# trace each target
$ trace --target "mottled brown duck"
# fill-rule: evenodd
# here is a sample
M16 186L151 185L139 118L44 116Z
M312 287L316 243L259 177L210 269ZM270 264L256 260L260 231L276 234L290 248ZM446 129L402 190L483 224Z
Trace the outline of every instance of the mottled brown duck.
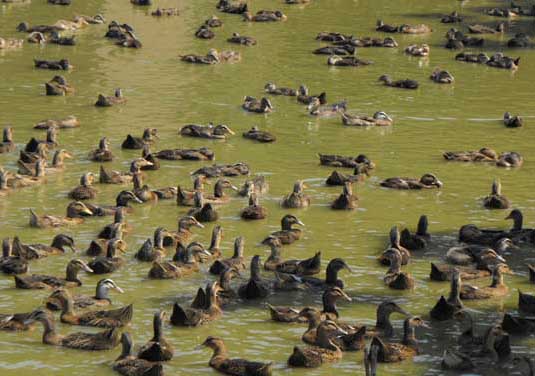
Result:
M14 277L15 283L15 287L21 289L49 289L63 287L72 287L81 286L82 283L78 276L79 271L83 270L89 273L93 273L93 270L83 261L79 259L74 259L67 264L66 271L66 278L61 278L53 276L37 274L17 276Z

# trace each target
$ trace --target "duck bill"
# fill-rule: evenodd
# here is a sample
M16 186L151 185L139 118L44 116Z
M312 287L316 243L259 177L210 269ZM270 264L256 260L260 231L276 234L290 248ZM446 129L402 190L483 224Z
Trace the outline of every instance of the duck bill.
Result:
M115 290L120 293L122 293L120 294L124 293L124 290L118 286L117 285L114 287L114 291Z
M83 270L89 273L94 273L93 269L91 269L88 265L84 263L85 264L81 264L81 266L82 270Z
M201 228L205 228L205 226L201 223L197 221L196 222L194 225L197 227Z
M305 225L301 220L297 220L296 224L301 226L305 226Z
M231 185L230 188L235 191L239 191L239 188L233 185Z
M436 185L438 188L442 188L443 187L443 183L439 180L436 181Z
M137 203L141 204L144 202L138 198L139 197L134 196L133 201Z
M73 246L69 246L69 247L73 253L75 253L79 251Z
M345 300L349 302L353 301L351 300L353 299L349 296L343 291L342 292L342 296L344 299Z
M83 209L80 213L80 214L88 216L93 216L93 212L88 208Z

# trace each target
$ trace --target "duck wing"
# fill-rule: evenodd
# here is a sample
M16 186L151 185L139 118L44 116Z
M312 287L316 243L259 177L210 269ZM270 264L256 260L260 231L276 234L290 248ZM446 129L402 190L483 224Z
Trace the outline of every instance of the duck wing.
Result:
M125 325L132 320L133 312L133 305L131 304L119 309L87 312L77 316L81 325L89 326L104 327L121 327Z
M79 332L71 334L61 339L61 345L65 347L87 350L107 350L112 349L118 345L120 341L120 332L116 327L111 329L97 333L87 333Z
M236 358L234 359L225 359L222 363L218 364L217 369L221 372L232 375L256 375L260 376L265 375L270 375L272 363L265 363L250 361L243 359Z

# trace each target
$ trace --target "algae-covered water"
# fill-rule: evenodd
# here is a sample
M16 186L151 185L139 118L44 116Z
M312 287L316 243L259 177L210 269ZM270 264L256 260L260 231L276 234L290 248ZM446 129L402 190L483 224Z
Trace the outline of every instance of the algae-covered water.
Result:
M254 173L267 175L271 190L260 202L269 209L268 219L245 223L238 215L247 200L237 197L219 209L224 232L223 253L230 256L234 237L245 236L247 260L257 253L265 258L270 252L258 242L279 227L280 218L290 211L306 224L301 241L283 248L284 258L306 258L321 249L324 266L333 257L342 257L354 271L341 273L353 302L339 306L343 321L374 323L376 304L392 298L413 314L425 317L440 295L448 292L449 284L429 281L430 261L437 260L456 242L458 227L468 222L487 227L508 228L507 211L487 211L480 204L496 177L514 206L523 210L527 228L535 224L533 105L534 52L530 49L506 50L507 54L522 57L518 72L456 62L452 51L443 48L445 33L451 25L440 24L440 15L457 10L471 23L493 24L497 19L483 15L483 9L503 4L480 1L425 2L410 0L315 0L307 6L289 6L280 1L251 1L251 10L280 9L289 17L285 23L245 23L236 15L219 14L213 1L158 1L160 7L179 7L180 17L151 18L149 8L132 6L128 1L74 1L70 7L50 6L43 0L0 5L0 37L26 37L14 30L20 21L47 25L80 14L102 13L108 19L132 25L144 46L138 50L120 48L104 38L107 25L91 25L78 32L76 47L25 44L22 50L0 51L0 126L12 124L19 148L32 137L45 138L45 133L31 128L39 120L76 115L83 125L78 129L60 131L58 142L75 156L64 172L48 177L45 184L17 191L0 199L0 237L18 236L26 243L48 242L61 230L75 237L78 248L83 250L111 217L93 218L79 226L56 231L28 228L29 207L46 214L62 215L68 202L67 193L86 171L98 172L99 164L88 161L87 154L103 136L108 136L117 159L106 167L125 170L138 152L119 149L128 132L139 136L145 127L158 127L160 139L153 149L206 146L215 151L217 163L247 162ZM264 302L231 304L221 319L195 330L165 326L165 335L175 348L175 358L164 365L167 375L214 374L208 366L209 350L193 350L208 334L224 337L232 356L274 362L274 375L363 375L363 353L345 353L342 361L311 370L288 369L286 362L305 327L272 323ZM125 238L128 244L127 266L110 275L126 293L111 296L116 307L134 302L134 319L128 329L139 346L152 337L152 315L156 309L170 310L174 302L189 303L198 287L213 279L206 271L175 281L149 281L146 277L150 264L135 261L133 254L159 225L175 230L178 218L188 210L170 201L135 206L127 221L134 227ZM41 345L41 328L29 333L0 332L0 367L3 375L23 374L62 375L114 374L110 366L121 350L90 353ZM290 87L306 84L315 94L325 90L330 101L347 100L350 110L369 114L384 110L396 120L393 127L364 129L343 126L339 118L315 119L291 97L272 97L274 112L266 116L245 113L240 107L244 95L261 96L267 81ZM428 23L434 30L429 36L393 35L400 47L358 49L358 55L375 63L361 68L333 68L326 65L327 56L314 56L311 51L321 45L314 38L319 31L335 31L361 36L388 36L374 31L378 17L389 23ZM392 225L414 229L420 214L428 214L433 239L428 249L417 254L406 268L416 279L415 291L396 292L383 285L384 270L375 259L386 248L388 231ZM316 153L365 154L378 165L370 178L355 187L360 207L352 212L331 211L330 203L341 190L323 185L332 168L320 166ZM460 324L449 322L418 331L422 353L413 360L379 367L379 374L444 374L439 365L443 349L454 343ZM525 263L534 262L533 249L524 248L507 257L516 274L505 277L511 293L505 298L468 304L481 328L500 319L502 312L516 310L517 290L534 291L527 281ZM446 150L476 150L484 146L521 153L526 161L520 169L500 169L494 166L448 163L440 156ZM77 89L73 96L45 97L44 85L55 73L33 69L33 58L68 58L75 67L65 78ZM49 291L15 290L12 277L0 276L0 313L27 312L42 304ZM162 162L162 169L147 174L150 187L191 186L190 172L209 162ZM445 183L443 189L406 192L381 189L378 182L392 176L418 176L432 171ZM237 134L224 142L179 137L182 124L227 123ZM190 53L204 54L211 48L240 50L242 62L210 66L187 65L179 61L179 55ZM303 210L284 210L278 205L282 196L290 192L296 179L305 179L313 205ZM533 35L533 18L520 18L511 22L504 35L487 37L485 52L502 51L508 38L520 31ZM301 306L322 303L319 294L274 294L266 300L273 304ZM62 275L71 254L31 262L31 272ZM194 30L214 13L225 22L212 41L195 39ZM419 80L420 88L414 91L386 88L376 81L383 74ZM128 100L127 105L101 109L92 106L100 92L110 95L119 86ZM254 124L278 136L274 144L257 144L239 136ZM432 47L429 58L412 58L402 52L408 44L426 42ZM456 79L453 85L437 85L427 78L436 66L450 71ZM526 125L518 129L506 129L500 119L505 111L523 115ZM242 48L225 41L234 32L255 37L259 45ZM121 186L99 185L97 203L112 203ZM533 338L512 338L513 351L521 356L533 352ZM91 294L100 276L84 274L80 293ZM489 375L508 374L508 366L491 364L474 373ZM16 168L17 153L0 155L0 165L12 170ZM212 225L195 232L195 240L208 244ZM58 331L63 334L80 329L58 324ZM401 335L402 316L394 316L397 335ZM246 178L232 178L236 186Z

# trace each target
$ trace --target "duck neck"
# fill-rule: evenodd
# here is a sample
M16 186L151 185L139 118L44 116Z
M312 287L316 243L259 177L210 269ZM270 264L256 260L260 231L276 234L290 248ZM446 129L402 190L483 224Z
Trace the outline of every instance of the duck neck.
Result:
M222 344L218 343L217 346L213 347L213 353L212 358L221 357L227 358L227 351L226 347Z
M240 241L236 241L234 248L234 253L232 257L233 259L237 259L243 257L243 253L244 249L243 241L239 240Z
M504 286L504 280L503 275L499 269L500 268L496 268L493 273L492 278L491 288L497 288L503 286Z
M325 280L326 284L333 285L338 281L338 276L339 268L333 266L332 264L328 265L326 272L326 278Z
M271 252L269 258L267 259L272 260L280 260L281 256L280 249L279 247L273 244L269 247L271 248Z
M452 279L450 289L450 293L448 299L448 303L457 305L458 303L460 306L460 296L461 284L462 284L460 276L453 276Z
M194 181L194 190L203 190L204 185L203 180L201 177L197 177Z
M106 300L111 302L110 298L109 297L109 291L108 287L107 287L102 284L98 284L96 288L96 291L95 298L99 300Z
M133 186L134 190L138 190L141 188L142 184L142 179L139 172L138 174L137 172L133 174Z
M7 238L2 241L2 254L3 258L7 258L11 256L12 248L11 242L10 242L9 238Z
M291 231L292 229L292 224L286 217L282 219L281 223L281 227L283 231Z
M0 190L7 190L8 188L7 174L3 171L0 171Z
M61 315L73 315L74 311L74 305L73 300L70 296L64 295L60 297L62 304L62 310Z
M321 319L320 315L315 313L308 316L308 331L310 331L318 328L319 324L321 323Z
M72 264L68 264L66 270L66 281L71 282L75 282L81 285L81 281L77 278L79 270L78 266Z
M54 238L52 243L51 246L52 247L58 249L62 252L65 253L64 244L61 238L56 238L58 237Z
M520 213L519 213L513 217L513 229L514 231L518 231L522 230L523 226L523 215Z
M162 249L163 247L163 243L164 237L163 230L159 229L155 232L154 237L154 247L158 249Z
M336 300L331 296L327 294L324 294L322 298L323 304L323 312L326 313L333 313L337 318L339 315L336 305Z
M403 344L408 345L406 346L416 347L418 343L417 342L415 334L415 329L413 325L412 326L409 319L408 319L404 321L404 327Z
M116 359L119 360L124 359L129 357L132 356L133 346L132 342L130 338L129 338L122 340L122 350L121 355Z
M220 198L224 197L224 192L222 184L219 180L215 185L214 188L214 195L216 198Z
M390 320L390 316L391 312L383 309L380 305L377 311L376 326L376 327L382 330L384 335L388 337L392 335L393 333L393 328L392 324Z
M63 165L64 157L63 159L63 154L59 151L58 151L54 154L52 163L53 167L62 167Z
M260 264L259 259L255 258L252 262L251 265L250 276L251 280L258 281L262 280L261 279L260 268Z
M400 253L396 251L393 255L395 256L390 258L390 265L387 274L393 274L400 273L401 269L401 258Z
M214 251L212 250L216 250L220 248L221 236L221 231L219 226L217 226L213 231L210 245L209 250Z
M12 143L12 134L10 129L9 128L5 128L3 131L3 142L6 143Z
M223 291L229 291L231 290L230 283L232 278L231 271L224 271L220 276L219 280L219 284Z
M163 337L162 328L162 321L160 316L159 315L155 317L153 323L154 336L152 340L152 341L156 342L160 342L161 341Z
M44 330L42 339L43 343L52 345L56 345L59 343L60 339L56 333L55 326L54 322L52 318L47 318L41 320Z
M416 234L420 236L428 236L428 221L426 216L422 216L419 221L418 223L417 230Z
M173 257L173 261L185 263L186 261L187 256L186 255L186 247L181 243L183 242L178 241L177 244L174 256Z

